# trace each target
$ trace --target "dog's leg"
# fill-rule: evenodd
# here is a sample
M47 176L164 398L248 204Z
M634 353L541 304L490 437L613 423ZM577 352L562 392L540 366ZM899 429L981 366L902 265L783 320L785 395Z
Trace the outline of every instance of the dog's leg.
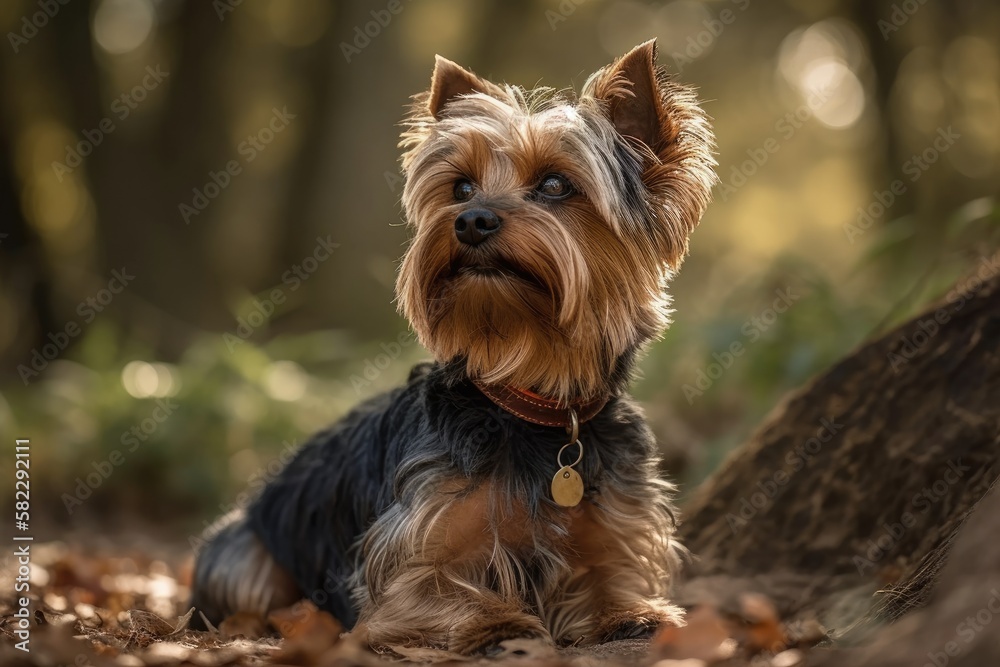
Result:
M510 600L482 585L482 576L475 572L489 568L488 562L468 562L461 566L414 562L404 565L383 591L381 604L363 609L360 624L366 628L368 640L373 646L386 646L416 644L444 648L457 653L490 655L500 652L503 640L525 637L551 641L540 619L526 612L523 604L516 600Z
M496 654L503 640L524 637L552 640L538 616L531 614L524 598L527 579L511 547L531 536L527 521L515 521L490 505L488 488L484 485L472 491L436 491L407 508L396 504L376 522L365 538L365 586L361 592L362 609L359 624L365 628L371 646L418 644L443 648L462 654Z
M241 512L234 512L221 519L206 531L208 540L197 555L191 604L204 614L211 622L218 623L234 613L247 612L264 616L271 610L293 604L301 596L290 576L276 564L247 525ZM200 625L200 617L194 624Z
M669 504L654 485L650 493L627 497L607 490L578 510L571 524L571 565L573 572L552 595L553 599L547 606L546 625L558 642L591 644L620 639L648 636L660 625L683 625L683 611L667 600L672 576L678 568L680 546L672 539L673 521Z

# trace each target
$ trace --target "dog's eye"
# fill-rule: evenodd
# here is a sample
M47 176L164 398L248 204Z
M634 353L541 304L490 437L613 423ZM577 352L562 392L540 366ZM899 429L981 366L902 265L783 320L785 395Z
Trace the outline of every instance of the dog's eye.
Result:
M474 194L475 188L470 181L464 179L456 181L453 191L454 198L458 201L468 201Z
M573 193L573 188L566 178L557 174L551 174L544 177L535 190L543 196L550 199L564 199Z

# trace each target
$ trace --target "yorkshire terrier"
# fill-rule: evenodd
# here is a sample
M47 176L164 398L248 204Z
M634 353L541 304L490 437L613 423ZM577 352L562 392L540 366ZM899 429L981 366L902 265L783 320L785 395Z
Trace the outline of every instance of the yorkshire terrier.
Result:
M707 206L715 179L712 130L691 89L672 81L656 63L655 43L650 40L590 76L578 97L543 87L531 90L492 83L438 56L429 91L416 96L402 135L405 217L415 233L401 264L396 288L399 308L436 361L415 367L406 385L366 402L306 444L245 511L226 517L213 529L197 559L192 603L214 622L240 611L262 614L305 597L366 637L371 646L422 645L468 654L495 654L505 639L532 637L563 646L647 635L660 624L683 624L683 611L667 599L681 550L676 540L672 485L660 478L655 438L626 390L639 351L669 323L666 285L688 250L688 238Z

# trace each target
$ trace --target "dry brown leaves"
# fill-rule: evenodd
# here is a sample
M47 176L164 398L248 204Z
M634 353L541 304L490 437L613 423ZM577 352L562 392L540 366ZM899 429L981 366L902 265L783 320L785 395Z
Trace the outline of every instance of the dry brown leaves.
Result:
M651 640L650 653L660 659L654 667L702 667L719 664L738 665L750 662L761 667L793 667L804 663L804 655L801 649L811 647L826 637L821 625L814 621L798 621L786 624L781 621L773 604L767 597L756 594L743 594L739 600L739 609L734 613L724 613L714 607L706 605L697 607L688 613L686 627L665 627Z
M57 543L35 546L31 573L32 607L30 654L15 649L14 598L0 596L0 666L128 667L231 667L270 665L306 667L365 667L395 661L459 665L482 664L516 664L522 667L641 664L663 667L706 667L712 665L742 665L751 660L761 667L795 667L803 662L802 650L823 639L823 629L813 622L782 623L767 597L744 595L736 612L724 613L709 605L691 610L686 628L662 628L649 645L624 642L583 650L558 651L538 641L512 640L504 643L504 653L496 659L477 661L443 651L401 646L381 656L366 647L362 631L347 634L334 618L306 601L263 617L238 613L205 633L188 628L196 612L185 605L189 595L190 563L179 557L175 566L141 553L98 557ZM12 573L0 572L0 591L13 591Z

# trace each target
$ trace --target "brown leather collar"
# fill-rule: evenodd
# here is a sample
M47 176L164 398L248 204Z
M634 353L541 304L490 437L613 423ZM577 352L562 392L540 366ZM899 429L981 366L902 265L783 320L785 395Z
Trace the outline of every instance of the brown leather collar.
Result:
M494 403L508 412L520 418L538 425L571 428L572 424L570 408L576 411L579 423L584 423L598 414L608 402L609 397L604 395L586 402L574 402L567 405L562 402L546 398L532 392L505 385L489 385L473 380L477 388Z

